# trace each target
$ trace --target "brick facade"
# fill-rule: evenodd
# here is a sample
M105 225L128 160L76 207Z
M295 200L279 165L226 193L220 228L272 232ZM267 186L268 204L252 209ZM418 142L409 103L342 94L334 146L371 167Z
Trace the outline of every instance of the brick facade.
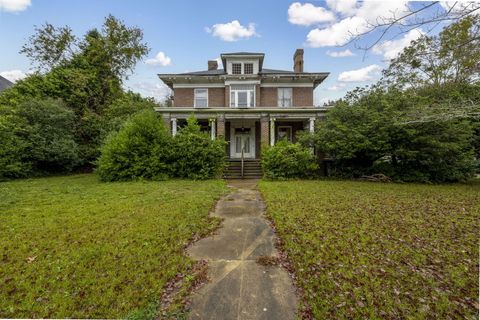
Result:
M278 95L277 92L277 88L263 87L260 90L260 106L271 107L276 107L278 103L277 100Z
M270 139L269 133L270 125L269 121L269 117L262 117L260 121L260 125L261 137L260 135L261 146L268 146L269 144L269 137Z
M174 91L174 107L193 107L194 101L193 103L194 97L194 89L192 88L175 88Z
M221 108L225 107L225 97L226 97L224 88L209 88L208 91L208 99L209 107L214 108Z
M313 106L313 88L311 87L294 87L292 91L293 91L293 106Z
M277 88L273 87L261 87L258 85L255 86L256 92L256 107L277 107L277 99L278 97ZM209 108L220 108L229 107L230 100L229 91L229 85L224 88L209 88L208 90ZM293 107L304 107L313 106L313 87L295 87L292 89L293 101ZM194 107L194 88L174 88L174 107Z

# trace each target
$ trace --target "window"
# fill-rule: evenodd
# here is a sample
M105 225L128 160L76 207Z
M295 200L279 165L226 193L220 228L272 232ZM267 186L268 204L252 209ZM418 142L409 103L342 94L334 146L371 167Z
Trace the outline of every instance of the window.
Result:
M292 127L290 126L280 126L278 127L277 136L277 141L284 140L288 140L286 141L292 142Z
M194 107L197 108L207 108L208 106L208 89L195 89L194 92Z
M291 107L292 105L292 88L278 88L278 106L283 107Z
M232 85L230 88L230 107L246 108L255 106L255 86L251 85Z
M232 63L232 74L241 74L242 72L242 67L241 63Z
M245 63L244 66L244 74L253 74L253 63Z

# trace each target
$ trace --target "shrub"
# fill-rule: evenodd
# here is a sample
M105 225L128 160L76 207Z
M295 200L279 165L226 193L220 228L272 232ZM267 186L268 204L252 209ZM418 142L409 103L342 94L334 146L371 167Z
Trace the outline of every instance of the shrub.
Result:
M17 115L25 121L24 133L19 133L28 146L23 157L24 163L31 163L33 171L37 174L66 172L70 172L79 161L77 144L74 139L73 129L74 125L74 113L66 107L61 100L47 99L39 100L31 99L18 105L17 111Z
M314 156L309 149L302 146L298 143L292 143L283 140L278 142L275 146L266 148L263 151L261 160L264 173L264 177L271 179L304 178L315 176L318 169L318 165L315 160Z
M168 178L171 174L171 169L169 163L171 156L172 140L166 130L160 118L152 111L146 110L135 115L125 123L120 130L109 135L101 149L101 155L97 162L97 171L102 181L118 181L142 178L158 180Z
M19 136L25 128L21 125L20 126L21 119L13 114L0 114L0 180L5 180L5 179L26 177L31 171L31 163L23 162L23 157L28 146L27 142Z
M177 135L173 138L173 154L172 169L176 177L194 179L205 179L217 177L223 171L226 157L225 148L225 142L222 140L211 140L209 135L200 131L200 128L195 118L192 117L187 120L187 126L181 129Z

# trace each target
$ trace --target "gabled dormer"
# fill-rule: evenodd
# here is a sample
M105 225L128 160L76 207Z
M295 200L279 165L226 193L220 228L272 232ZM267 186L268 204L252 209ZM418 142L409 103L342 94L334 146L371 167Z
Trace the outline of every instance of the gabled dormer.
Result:
M235 76L236 75L258 75L258 73L262 71L264 57L264 53L238 52L234 53L227 53L221 54L222 61L226 74Z

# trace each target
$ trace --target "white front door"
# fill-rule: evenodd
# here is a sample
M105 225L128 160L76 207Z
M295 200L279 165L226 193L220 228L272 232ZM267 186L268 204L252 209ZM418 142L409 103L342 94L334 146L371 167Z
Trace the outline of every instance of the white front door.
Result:
M255 130L254 126L248 128L242 127L232 127L231 136L231 158L241 158L242 154L242 148L243 152L244 158L255 158Z

